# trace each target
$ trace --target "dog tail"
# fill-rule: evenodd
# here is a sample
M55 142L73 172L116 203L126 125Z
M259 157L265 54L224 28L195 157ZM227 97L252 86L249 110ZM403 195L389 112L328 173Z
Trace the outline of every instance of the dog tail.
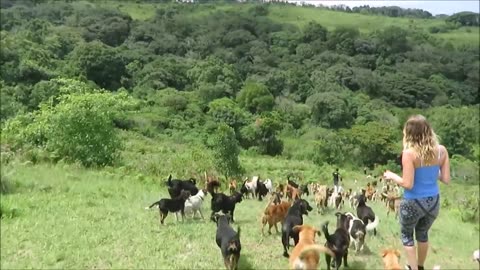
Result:
M156 201L158 202L155 202L151 205L149 207L145 207L146 210L150 209L156 205L160 205L159 204L160 201Z
M324 234L327 241L328 242L329 242L330 236L329 232L328 231L328 226L329 222L328 221L326 222L322 225L322 231Z
M238 251L239 247L239 241L236 239L232 239L228 244L227 250L232 253Z
M318 254L322 253L326 253L332 257L335 257L335 255L333 251L327 247L316 244L315 244L305 247L299 255L299 257L302 261L305 258L306 254L312 251L316 252Z
M240 235L241 229L239 225L237 228L237 237L240 238Z
M374 221L372 223L368 223L366 227L366 230L369 231L373 230L378 226L379 222L379 220L378 215L375 215Z

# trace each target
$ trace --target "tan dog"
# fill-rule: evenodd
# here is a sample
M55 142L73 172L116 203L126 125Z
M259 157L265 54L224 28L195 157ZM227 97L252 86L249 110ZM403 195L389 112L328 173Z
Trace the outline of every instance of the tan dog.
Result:
M235 179L234 179L230 181L229 185L230 195L233 195L237 188L237 183Z
M401 270L402 268L399 263L400 253L401 252L396 249L384 249L381 253L382 259L383 257L384 269L387 270Z
M335 255L332 250L324 246L319 245L315 243L315 235L320 233L320 231L311 226L307 225L298 225L293 227L293 232L299 233L299 241L292 251L292 252L289 258L289 263L290 269L317 269L318 267L320 257L320 253L327 253L334 258Z
M281 203L277 205L271 204L274 198L274 196L272 196L272 198L266 208L264 212L264 214L262 218L262 235L264 235L264 227L268 222L269 226L268 233L271 234L271 228L275 226L276 233L278 233L277 223L282 222L285 218L287 214L289 207L290 209L291 203L289 202L281 202Z
M314 198L317 208L318 213L322 212L322 214L327 206L328 195L327 192L327 186L325 185L320 185L315 192L315 198Z
M388 217L390 212L394 212L395 213L395 217L397 220L399 213L400 204L401 200L401 197L394 194L388 194L387 198L388 206L387 215Z

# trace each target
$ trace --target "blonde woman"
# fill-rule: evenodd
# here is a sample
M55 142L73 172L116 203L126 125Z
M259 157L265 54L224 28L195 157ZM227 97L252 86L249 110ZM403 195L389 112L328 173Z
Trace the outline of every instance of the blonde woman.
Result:
M408 264L406 268L414 270L423 270L428 250L428 232L439 213L440 208L438 179L445 184L450 184L450 169L448 153L446 148L438 143L437 136L423 115L416 115L409 118L405 124L403 131L402 177L388 170L384 173L384 178L392 180L404 188L403 200L400 205L400 214L401 236L405 251ZM413 236L415 232L415 238L418 243L418 252L416 249Z

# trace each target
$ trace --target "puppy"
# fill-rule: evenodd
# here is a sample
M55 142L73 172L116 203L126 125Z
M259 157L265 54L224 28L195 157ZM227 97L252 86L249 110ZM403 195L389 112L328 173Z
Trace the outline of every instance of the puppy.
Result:
M399 263L400 253L398 250L394 249L383 249L381 253L382 258L385 270L401 270L402 268Z
M202 211L201 213L201 208L207 191L202 189L194 196L192 196L185 201L185 205L184 210L187 213L192 213L192 218L194 218L197 211L200 215L203 220L204 218Z
M216 239L217 246L220 248L226 269L233 270L238 269L238 264L240 257L241 248L240 235L240 227L237 227L237 231L236 233L230 225L230 215L223 215L215 214L214 218L217 224Z
M371 231L372 230L374 231L374 235L376 235L376 227L378 226L379 222L378 215L375 215L375 214L371 208L365 204L366 198L363 194L358 197L357 215L359 219L361 219L366 226L367 231ZM369 221L373 221L370 224Z
M181 212L182 220L183 223L185 215L184 211L185 203L185 202L190 196L190 192L185 190L182 190L180 194L177 198L172 199L166 198L164 198L154 203L147 208L150 209L155 206L157 205L159 209L160 215L160 224L164 225L164 221L168 214L168 212L172 212L175 213L176 219L178 222L178 217L177 215L179 211Z
M350 217L351 217L349 224L348 231L348 232L350 236L350 241L354 246L356 253L363 250L365 243L366 227L362 220L361 220L356 217L351 213L348 212L344 214Z
M290 209L291 203L289 202L281 202L278 204L268 204L264 211L264 214L262 218L262 235L264 235L264 227L268 222L269 226L268 233L271 234L271 228L275 226L276 233L279 233L277 225L278 222L282 222L285 218L287 214L289 207ZM273 201L275 201L276 197L272 196Z
M293 227L297 225L303 225L303 215L308 215L308 212L312 210L312 208L305 199L297 199L288 210L287 214L283 222L282 227L282 242L284 250L283 256L288 258L289 256L288 251L290 238L293 238L296 246L299 240L299 235L293 231Z
M320 257L320 253L327 253L334 258L335 255L330 249L324 246L317 245L315 241L315 236L316 234L320 235L320 231L311 226L305 225L298 225L293 227L293 231L299 234L299 241L292 251L289 260L290 269L317 269L318 267Z
M324 223L322 229L326 239L326 243L325 246L332 250L335 255L334 266L338 270L341 265L343 257L344 268L349 266L347 261L348 257L348 249L350 245L350 238L348 233L348 229L349 223L351 218L349 216L336 212L337 220L337 228L334 234L330 235L328 231L328 222ZM325 255L327 266L327 270L330 270L332 256L327 253Z

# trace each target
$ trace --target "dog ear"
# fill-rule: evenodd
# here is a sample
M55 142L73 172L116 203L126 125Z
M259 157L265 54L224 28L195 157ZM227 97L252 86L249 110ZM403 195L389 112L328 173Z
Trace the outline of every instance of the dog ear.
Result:
M303 229L303 225L297 225L293 227L292 230L294 233L298 233Z
M401 254L399 250L397 249L394 251L396 256L399 258L401 257Z
M342 213L338 212L336 212L335 215L336 216L338 217L342 215Z

